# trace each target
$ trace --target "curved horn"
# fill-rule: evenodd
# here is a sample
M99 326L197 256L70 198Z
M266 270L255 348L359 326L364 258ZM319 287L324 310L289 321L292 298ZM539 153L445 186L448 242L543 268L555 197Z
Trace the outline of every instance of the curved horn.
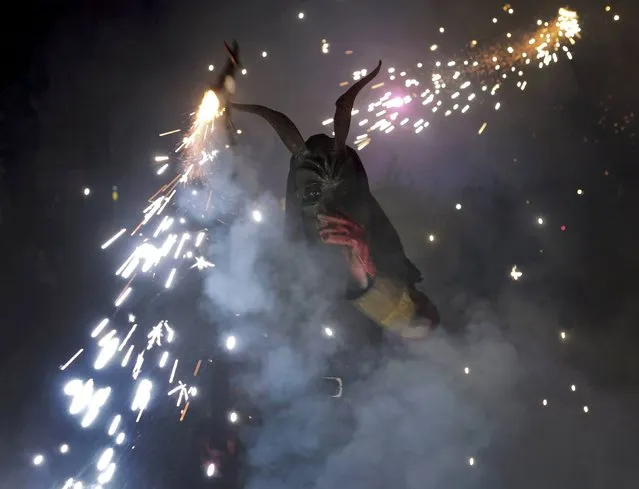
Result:
M336 102L336 109L334 117L335 149L339 151L345 149L346 141L350 127L352 109L357 95L365 85L366 85L379 73L382 62L380 60L376 68L349 88L346 92L339 97Z
M300 132L293 122L288 117L282 113L261 105L241 104L231 103L230 106L237 110L252 113L262 117L274 128L282 141L293 155L305 149L305 142Z

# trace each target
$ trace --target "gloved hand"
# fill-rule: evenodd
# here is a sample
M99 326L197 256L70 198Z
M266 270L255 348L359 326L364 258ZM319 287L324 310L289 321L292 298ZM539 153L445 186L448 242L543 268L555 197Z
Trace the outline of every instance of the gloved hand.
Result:
M372 259L369 245L366 238L366 230L360 225L342 216L331 216L320 214L318 216L319 234L322 241L327 244L339 245L344 247L343 251L349 266L351 276L363 290L368 287L377 274L375 265Z
M440 317L437 308L425 294L413 288L410 293L411 298L416 307L416 316L412 323L403 328L401 334L406 339L426 339L440 323Z

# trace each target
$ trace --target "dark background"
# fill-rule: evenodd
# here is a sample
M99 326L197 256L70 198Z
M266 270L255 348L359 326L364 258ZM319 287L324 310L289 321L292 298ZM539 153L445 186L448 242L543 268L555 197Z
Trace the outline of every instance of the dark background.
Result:
M158 139L159 132L183 126L210 78L206 65L223 63L222 39L237 38L250 74L240 80L238 99L280 107L295 119L305 134L320 130L319 121L330 117L339 81L348 79L355 66L372 67L378 58L401 66L425 58L438 25L448 25L447 46L462 46L470 37L491 37L489 20L501 4L487 1L378 2L374 7L361 0L257 2L149 1L31 2L6 6L1 28L3 74L0 85L0 300L2 400L0 458L28 466L33 445L55 434L54 426L60 411L54 386L57 365L80 345L90 323L105 313L115 289L108 279L116 260L98 249L106 236L136 214L155 185L150 176L152 155L170 150L172 142ZM485 117L473 115L457 123L438 123L426 137L403 134L372 143L362 154L379 197L401 232L410 256L418 256L427 283L451 323L461 323L459 300L497 300L514 262L527 274L519 292L576 338L562 359L585 373L593 384L630 410L638 408L637 305L637 151L634 116L639 54L636 30L637 5L629 1L612 4L622 21L614 24L601 1L579 1L570 6L581 13L584 36L574 50L575 58L530 78L527 92L504 97L504 109L490 117L486 133L479 138L475 131ZM281 197L284 185L284 152L265 127L247 122L262 187ZM539 16L549 19L560 5L547 0L514 6L525 29ZM320 53L320 39L328 38L335 53L323 58ZM430 248L423 235L436 232L438 247ZM548 221L543 233L533 224L538 214ZM115 204L110 196L113 184L119 187L120 199ZM464 215L455 214L454 202L464 202ZM305 10L308 20L297 23L296 11ZM197 305L198 288L185 292ZM89 199L81 194L85 185L93 190ZM347 49L355 51L351 58L337 54ZM263 49L270 53L267 62L258 57Z

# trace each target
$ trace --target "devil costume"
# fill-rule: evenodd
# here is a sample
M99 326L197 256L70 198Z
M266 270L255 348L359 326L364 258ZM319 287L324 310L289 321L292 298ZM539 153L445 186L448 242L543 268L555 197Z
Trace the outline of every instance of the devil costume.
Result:
M296 126L286 115L261 105L230 104L234 109L259 115L271 124L292 155L286 188L285 217L291 239L304 241L312 246L324 244L331 246L340 253L349 273L346 299L360 312L384 329L394 332L405 338L423 338L439 323L439 317L436 308L426 295L416 289L416 284L422 280L421 274L406 256L398 234L376 199L371 194L365 169L355 150L346 144L354 102L358 92L377 75L381 67L381 60L374 70L351 87L337 99L334 120L334 138L321 134L313 135L305 141Z

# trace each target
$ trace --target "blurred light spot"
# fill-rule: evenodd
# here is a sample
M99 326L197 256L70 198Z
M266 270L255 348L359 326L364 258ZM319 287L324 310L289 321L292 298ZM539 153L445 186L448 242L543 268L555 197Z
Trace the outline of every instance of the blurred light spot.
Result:
M521 271L519 271L516 265L514 265L511 270L510 275L512 278L512 279L516 281L520 279L523 274Z

